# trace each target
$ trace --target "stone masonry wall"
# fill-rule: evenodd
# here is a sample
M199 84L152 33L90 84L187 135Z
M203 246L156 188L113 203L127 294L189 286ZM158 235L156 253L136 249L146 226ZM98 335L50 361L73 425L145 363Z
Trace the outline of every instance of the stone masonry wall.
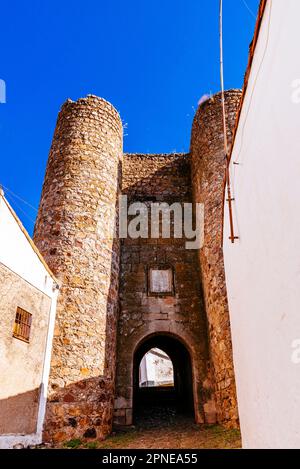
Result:
M75 102L68 100L60 111L49 157L38 216L35 228L34 240L48 264L61 283L57 312L51 367L49 396L45 425L45 439L59 441L76 437L103 437L111 431L115 373L116 326L118 303L119 264L119 240L113 237L112 228L117 222L116 206L119 190L122 153L122 123L116 110L105 100L90 95Z
M134 353L140 343L152 335L159 334L170 334L185 344L191 356L193 372L195 413L197 422L215 422L215 412L214 403L211 397L211 389L208 377L209 373L206 323L201 288L197 252L185 248L185 239L150 239L123 239L121 250L120 299L120 313L118 327L117 367L115 413L115 422L122 425L132 424L133 394L133 371ZM183 203L192 201L191 187L190 156L185 154L155 155L126 154L123 160L122 193L128 196L128 202L146 202L149 208L151 202ZM166 295L150 296L148 290L149 267L160 267L173 268L175 291L174 295Z
M122 153L122 123L116 110L106 101L91 95L74 103L70 99L64 104L59 115L49 157L34 237L35 242L61 284L57 313L44 436L45 440L61 441L72 438L103 438L111 431L113 407L116 424L129 425L133 422L134 392L133 370L135 351L152 336L173 337L186 347L191 358L195 415L197 422L213 423L217 421L235 427L238 422L228 309L224 273L222 246L223 195L225 162L224 156L221 99L219 94L199 106L193 124L190 154L147 155ZM112 232L118 225L118 196L121 190L129 202L145 202L149 209L152 202L203 202L205 207L205 232L204 247L198 251L185 249L186 239L125 238L121 241ZM174 291L169 294L149 294L149 268L163 268L172 269ZM240 90L226 92L229 142L231 138L240 96ZM117 323L119 301L120 311Z
M222 248L223 199L224 181L226 160L224 154L221 94L217 94L199 107L194 119L191 139L192 177L194 196L195 201L204 203L205 217L205 225L204 246L199 252L201 275L204 292L205 304L209 327L210 354L214 372L215 384L215 393L219 422L233 427L238 425L238 414L232 354L231 338ZM225 93L227 116L229 145L231 141L241 94L240 90L230 90Z

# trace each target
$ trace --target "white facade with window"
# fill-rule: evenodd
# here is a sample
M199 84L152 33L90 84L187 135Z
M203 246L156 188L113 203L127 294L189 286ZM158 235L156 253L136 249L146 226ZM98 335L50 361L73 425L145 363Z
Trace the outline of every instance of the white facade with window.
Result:
M0 196L0 320L1 324L0 333L0 374L1 378L0 393L0 448L8 448L21 445L39 444L42 440L42 428L44 419L51 350L58 290L57 282L14 212L1 191Z

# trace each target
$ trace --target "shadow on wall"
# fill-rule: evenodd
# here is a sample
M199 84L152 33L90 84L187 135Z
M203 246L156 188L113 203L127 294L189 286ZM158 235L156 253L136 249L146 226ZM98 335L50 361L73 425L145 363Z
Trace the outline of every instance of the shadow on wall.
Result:
M22 434L26 435L35 433L37 430L37 422L40 398L40 388L38 388L0 400L0 436L4 435L13 434L17 435Z
M44 440L58 442L74 438L95 438L102 439L110 433L112 424L112 418L114 398L115 374L115 357L116 353L115 349L116 333L116 312L111 310L109 305L107 312L104 361L104 373L100 376L84 379L68 385L64 387L60 387L53 384L49 392L44 429ZM108 298L114 301L117 297L115 278L111 285ZM117 262L116 258L111 262Z

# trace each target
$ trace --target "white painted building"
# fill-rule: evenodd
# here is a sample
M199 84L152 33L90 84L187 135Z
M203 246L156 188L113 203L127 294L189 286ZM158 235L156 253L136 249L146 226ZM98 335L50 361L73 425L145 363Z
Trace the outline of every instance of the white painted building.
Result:
M147 352L144 356L141 361L140 365L139 382L140 387L165 386L174 386L174 375L173 366L172 362L170 358L166 353L159 349L154 348Z
M22 445L39 444L42 440L42 429L45 411L48 378L50 365L51 349L58 290L57 281L45 263L42 257L16 215L5 198L0 188L0 320L1 324L0 333L0 448L7 448Z
M231 187L233 194L233 219L235 235L240 238L232 244L229 239L230 230L227 201L224 210L224 255L232 334L234 361L243 444L244 448L300 448L300 210L300 69L299 36L300 0L268 0L261 5L261 13L256 30L259 39L254 41L249 67L249 77L245 84L245 93L234 142L230 165Z

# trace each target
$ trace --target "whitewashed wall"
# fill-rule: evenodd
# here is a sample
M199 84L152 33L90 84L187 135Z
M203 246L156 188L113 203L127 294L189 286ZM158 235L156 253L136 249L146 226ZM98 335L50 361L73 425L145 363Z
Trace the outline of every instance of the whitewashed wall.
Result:
M300 356L291 344L300 337L300 78L299 37L300 39L300 0L269 0L267 5L255 54L248 89L243 107L232 158L238 165L231 165L231 175L234 201L234 222L236 234L241 238L232 245L229 240L229 220L227 203L225 207L224 251L226 276L229 302L239 411L244 448L300 448L300 364L293 363L292 354L294 350L294 359Z
M155 348L146 353L142 359L140 365L140 384L147 382L152 382L156 386L164 385L168 384L169 385L174 384L174 376L173 365L171 359L164 352L159 349Z
M39 335L34 337L29 345L7 336L13 329L2 328L0 342L0 373L2 377L0 387L0 400L31 391L32 383L36 383L37 375L39 378L37 385L41 387L41 392L38 411L37 431L33 434L14 434L0 435L0 448L10 448L20 444L26 446L30 444L39 444L42 440L42 428L44 420L51 352L56 309L56 304L58 292L55 280L38 256L29 240L13 215L9 205L3 196L0 189L0 265L2 265L23 281L25 281L50 299L50 305L46 317L42 317L42 323L47 326L40 328ZM36 342L45 344L42 351L42 357L29 357L32 363L41 363L28 369L28 352L27 347L35 347ZM0 284L0 296L8 292L12 286Z

